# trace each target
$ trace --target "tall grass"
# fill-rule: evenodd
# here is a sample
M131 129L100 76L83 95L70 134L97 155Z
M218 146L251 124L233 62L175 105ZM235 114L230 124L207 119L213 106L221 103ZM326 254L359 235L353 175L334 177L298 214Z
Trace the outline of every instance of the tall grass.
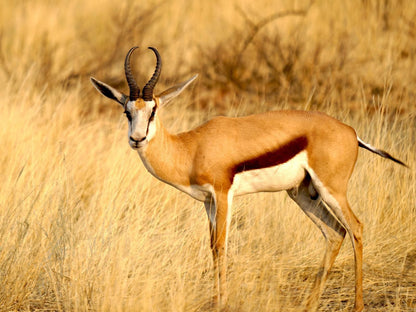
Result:
M389 151L409 165L407 169L362 150L350 185L349 198L355 212L364 223L364 299L367 311L414 311L416 307L416 107L416 40L416 4L412 1L281 1L238 1L201 3L177 0L140 2L128 1L1 1L0 20L0 254L0 311L207 311L213 292L207 218L201 204L151 177L126 142L126 123L118 106L101 98L87 81L91 74L125 90L122 66L126 51L133 45L140 45L140 52L135 57L134 71L141 86L150 75L154 65L153 55L144 48L150 45L158 47L165 63L158 91L197 72L201 75L196 85L163 111L162 120L172 132L186 130L217 114L239 115L281 108L320 109L353 126L364 140ZM237 311L298 311L307 295L323 254L324 240L319 231L283 193L251 195L235 199L229 246L230 309ZM329 278L320 306L323 311L352 310L354 289L353 255L350 242L346 239Z

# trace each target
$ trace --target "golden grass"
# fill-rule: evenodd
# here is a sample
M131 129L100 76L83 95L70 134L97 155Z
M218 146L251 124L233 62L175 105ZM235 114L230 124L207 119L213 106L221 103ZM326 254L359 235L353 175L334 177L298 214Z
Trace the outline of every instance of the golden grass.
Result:
M206 311L212 292L211 256L208 239L208 223L202 205L151 177L126 142L126 123L116 104L104 99L94 91L88 80L92 74L125 90L122 65L127 48L137 44L142 47L137 55L135 69L140 85L148 78L154 63L153 55L143 48L152 45L159 47L165 67L157 91L198 71L200 78L194 87L163 112L162 118L169 129L176 131L188 129L216 114L240 115L279 108L320 109L353 126L364 140L388 151L410 165L408 170L361 149L350 187L349 198L355 212L364 223L364 299L367 311L414 311L416 307L416 60L415 26L416 4L412 1L314 1L308 9L309 1L241 1L199 3L182 0L140 2L126 1L39 1L1 1L0 20L0 173L0 311ZM322 256L324 241L319 231L285 195L281 194L252 194L235 200L229 247L229 272L230 306L233 311L297 311L307 295ZM348 311L352 309L354 289L353 258L350 241L346 239L329 278L320 306L321 311ZM304 14L272 19L262 27L261 22L274 13L306 9Z

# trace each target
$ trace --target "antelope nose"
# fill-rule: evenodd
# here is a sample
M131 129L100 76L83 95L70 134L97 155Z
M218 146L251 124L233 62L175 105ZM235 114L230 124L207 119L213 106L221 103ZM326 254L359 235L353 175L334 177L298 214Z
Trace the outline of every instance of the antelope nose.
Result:
M147 137L143 137L139 139L137 139L132 136L130 136L130 140L131 140L136 143L139 143L145 140L146 138Z

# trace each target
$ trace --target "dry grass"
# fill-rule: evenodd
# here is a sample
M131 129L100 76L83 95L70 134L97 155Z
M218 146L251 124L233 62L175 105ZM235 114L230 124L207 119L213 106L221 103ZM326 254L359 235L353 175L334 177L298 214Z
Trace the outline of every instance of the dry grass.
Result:
M1 1L0 5L0 148L0 311L206 311L212 291L212 280L207 218L201 204L151 178L126 142L126 123L116 105L98 95L87 80L90 74L125 89L121 63L128 48L138 43L142 48L136 56L135 72L141 85L148 78L154 62L153 55L143 48L152 44L160 50L165 63L159 90L196 72L200 74L199 82L165 110L161 118L172 131L185 130L216 114L239 115L279 108L318 109L335 116L354 127L363 139L387 150L407 163L409 170L362 150L351 182L349 197L355 212L364 223L364 298L367 311L416 311L416 40L416 3L412 1L292 1L231 1L191 2L184 0L150 1L145 4L132 1ZM232 311L297 311L307 294L323 252L324 242L318 230L284 194L257 194L236 199L230 236L229 269L230 304ZM337 259L321 301L321 311L350 311L353 304L353 257L350 242L346 240ZM288 16L274 16L281 11Z

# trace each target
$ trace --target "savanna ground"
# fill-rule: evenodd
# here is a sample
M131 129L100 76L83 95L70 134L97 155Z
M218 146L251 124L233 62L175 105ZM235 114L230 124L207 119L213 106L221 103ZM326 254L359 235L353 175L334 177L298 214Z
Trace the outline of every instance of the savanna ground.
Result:
M409 170L361 149L350 185L349 198L355 212L364 224L364 300L367 311L416 311L416 2L379 0L323 1L189 1L185 0L137 1L66 1L56 0L18 1L0 0L0 311L207 311L213 293L207 219L202 204L161 183L147 173L137 155L127 144L127 125L119 106L99 95L88 82L91 75L127 91L123 70L124 55L133 44L142 47L134 55L134 73L142 87L154 69L154 55L145 47L153 45L161 52L164 66L156 93L199 72L198 81L163 111L162 120L172 132L186 130L216 115L238 116L267 110L287 108L323 111L354 127L364 140L391 153L408 164ZM284 193L251 195L235 199L229 246L230 310L235 311L298 311L308 292L322 257L324 240L320 232ZM346 239L332 271L320 302L320 311L349 311L353 308L354 288L353 255L350 241Z

